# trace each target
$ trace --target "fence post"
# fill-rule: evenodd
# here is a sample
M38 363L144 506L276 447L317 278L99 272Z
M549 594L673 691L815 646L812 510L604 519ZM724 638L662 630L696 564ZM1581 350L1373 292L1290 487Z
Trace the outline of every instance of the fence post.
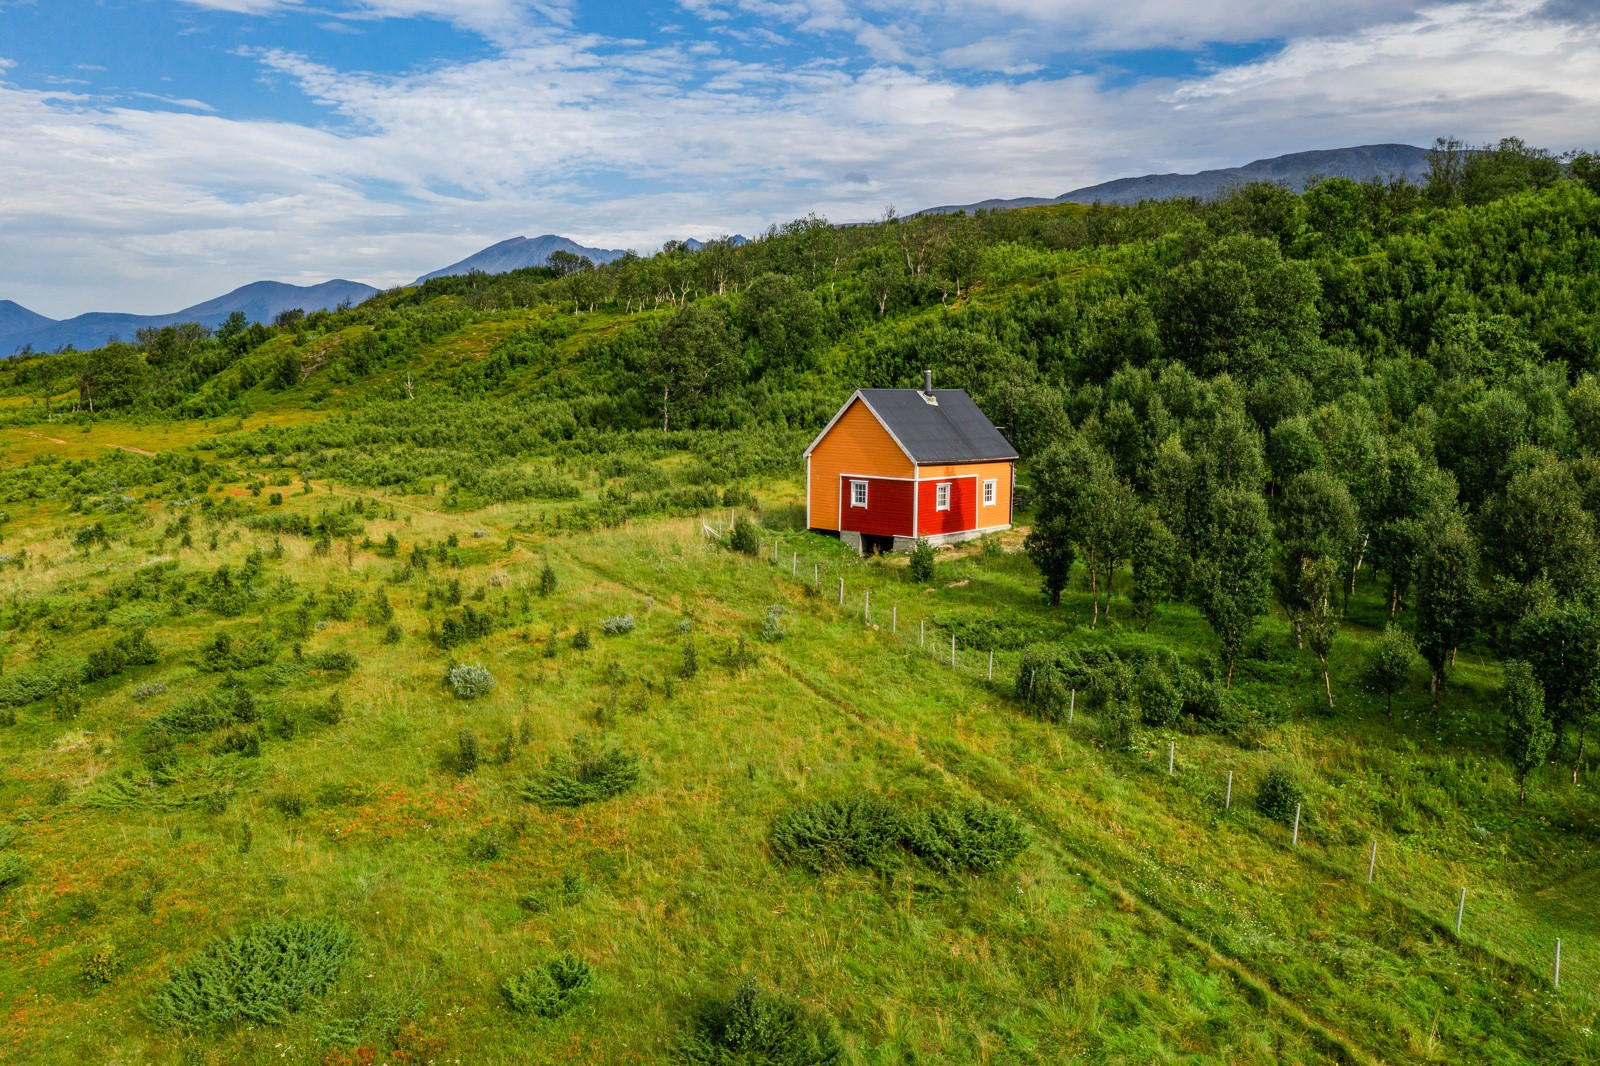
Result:
M814 564L814 574L813 583L820 592L820 564Z
M774 544L773 562L776 566L779 561L779 542L775 539Z
M919 648L925 647L925 620L922 620L919 624Z
M952 634L951 641L951 664L953 668L956 666L956 638L954 634Z
M897 635L897 604L892 607L892 633Z
M1234 775L1234 771L1230 770L1228 776L1225 797L1225 811L1231 809L1231 797Z
M1460 892L1455 927L1455 932L1459 937L1464 913L1464 907L1467 890L1464 885Z
M870 588L864 592L864 620L870 625Z
M1069 727L1073 722L1075 711L1075 697L1076 693L1075 689L1071 689L1069 696L1069 717L1068 721Z
M1293 831L1291 845L1297 847L1298 837L1298 831L1301 815L1301 805L1297 803L1295 813Z
M845 582L842 575L839 580L839 604L844 605L845 589Z
M1175 752L1175 739L1169 739L1169 766L1168 771L1170 777L1174 774Z
M1375 871L1375 863L1377 847L1377 842L1375 838L1372 841L1371 850L1369 858L1369 866L1367 874L1367 883L1372 884Z
M1555 942L1555 950L1553 980L1553 987L1559 990L1560 976L1561 942L1559 936Z
M992 648L990 649L989 656L987 678L988 681L992 683L994 660L994 652Z

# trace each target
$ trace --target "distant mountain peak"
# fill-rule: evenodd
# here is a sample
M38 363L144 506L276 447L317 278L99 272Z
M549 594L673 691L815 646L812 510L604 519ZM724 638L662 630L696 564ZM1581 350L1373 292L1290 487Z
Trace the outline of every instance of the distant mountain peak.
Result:
M569 238L553 234L543 234L533 238L518 236L493 244L457 262L419 277L413 284L420 284L434 278L478 272L497 274L530 267L543 266L553 252L561 251L585 257L597 265L610 262L624 255L624 250L594 248L581 245Z
M1391 143L1299 152L1252 161L1244 166L1203 171L1191 174L1154 174L1118 179L1074 190L1051 198L992 199L965 205L948 205L926 209L917 214L947 214L959 211L997 210L1068 203L1134 204L1141 201L1188 197L1213 199L1234 186L1257 181L1273 182L1301 192L1311 179L1341 177L1359 181L1374 178L1402 177L1418 181L1428 170L1428 150L1410 145Z

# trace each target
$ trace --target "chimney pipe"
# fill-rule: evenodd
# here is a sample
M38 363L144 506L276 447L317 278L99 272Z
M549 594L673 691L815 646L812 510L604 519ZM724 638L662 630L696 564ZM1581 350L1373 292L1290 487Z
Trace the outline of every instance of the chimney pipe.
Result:
M931 396L933 393L933 374L931 369L924 370L924 392Z

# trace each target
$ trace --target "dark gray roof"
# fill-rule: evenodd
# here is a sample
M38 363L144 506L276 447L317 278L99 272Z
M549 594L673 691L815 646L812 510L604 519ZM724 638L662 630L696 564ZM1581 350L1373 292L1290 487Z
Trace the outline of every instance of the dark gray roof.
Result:
M1016 459L1018 454L963 389L937 389L932 392L937 404L929 404L920 389L861 389L861 396L918 464L972 462Z

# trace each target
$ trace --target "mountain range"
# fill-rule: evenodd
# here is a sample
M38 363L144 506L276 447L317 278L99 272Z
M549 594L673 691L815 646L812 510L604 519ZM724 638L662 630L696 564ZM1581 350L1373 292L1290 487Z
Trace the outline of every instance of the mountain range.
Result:
M0 301L0 352L13 353L29 347L36 351L53 351L69 346L80 349L95 348L115 339L133 343L139 330L193 321L214 329L235 312L242 312L252 322L269 322L282 311L298 308L308 312L359 303L378 293L379 289L358 282L334 280L306 287L271 281L253 282L224 295L169 314L156 315L92 312L64 320L49 319L9 301Z
M1239 167L1204 171L1193 174L1164 174L1125 178L1077 189L1051 198L992 199L964 205L947 205L925 209L917 214L946 214L960 211L1001 210L1066 203L1130 205L1141 201L1188 197L1211 200L1230 188L1250 182L1270 182L1301 191L1314 180L1339 177L1357 180L1403 177L1414 182L1423 178L1428 170L1428 150L1404 144L1380 144L1328 150L1307 151L1258 160Z
M1255 161L1244 166L1185 174L1164 174L1125 178L1077 189L1051 198L991 199L969 204L932 207L916 213L929 214L999 210L1065 203L1126 204L1177 197L1212 198L1241 183L1267 181L1301 191L1312 179L1342 177L1358 180L1401 177L1419 181L1428 171L1428 150L1404 144L1381 144L1289 154ZM172 314L151 316L94 312L58 322L7 300L0 300L0 353L12 353L29 347L37 351L96 347L114 338L132 342L140 328L194 321L213 328L237 310L253 321L269 321L282 311L298 307L308 312L365 300L379 291L363 283L337 280L307 287L262 280ZM621 250L587 247L559 235L545 234L531 238L520 236L496 243L462 260L419 277L414 285L433 278L477 271L497 273L544 264L556 250L586 257L595 264L609 263L627 253ZM697 251L704 243L691 239L683 244ZM743 236L730 238L735 245L747 242Z

